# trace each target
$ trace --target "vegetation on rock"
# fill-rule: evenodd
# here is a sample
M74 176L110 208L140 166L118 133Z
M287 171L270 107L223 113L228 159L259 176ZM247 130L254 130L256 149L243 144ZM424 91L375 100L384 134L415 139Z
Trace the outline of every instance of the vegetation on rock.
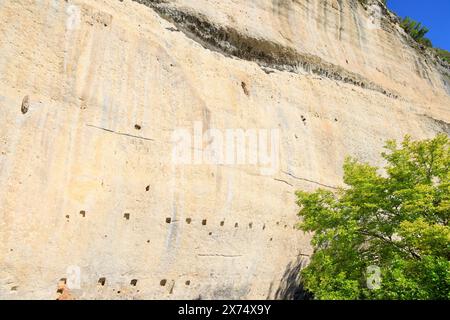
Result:
M436 54L440 57L445 61L448 63L450 63L450 53L449 51L437 48L433 49L435 50Z
M344 165L344 181L347 186L336 193L320 189L314 193L297 192L298 204L301 208L299 215L304 220L299 224L302 230L314 233L312 243L314 250L310 264L301 273L303 285L318 299L450 299L450 228L448 224L450 216L450 140L444 133L433 139L413 142L408 135L399 147L395 141L388 141L386 146L387 152L381 154L388 163L382 175L379 168L347 158ZM379 278L372 274L374 270L379 272Z
M421 23L414 20L409 17L405 17L401 22L401 26L415 41L428 47L432 47L432 41L425 37L425 36L429 31L429 29L421 24Z
M430 30L420 22L416 21L409 17L405 17L400 20L400 25L405 31L408 34L418 43L426 47L431 48L434 53L445 62L450 63L450 52L446 50L438 48L433 47L433 43L429 38L425 37ZM367 0L359 0L360 4L367 5ZM387 0L379 0L386 6L388 6Z
M401 21L400 25L405 31L407 33L418 43L426 47L433 48L434 53L443 60L450 64L450 52L443 49L434 48L431 40L425 36L430 30L419 22L414 20L409 17L404 17Z

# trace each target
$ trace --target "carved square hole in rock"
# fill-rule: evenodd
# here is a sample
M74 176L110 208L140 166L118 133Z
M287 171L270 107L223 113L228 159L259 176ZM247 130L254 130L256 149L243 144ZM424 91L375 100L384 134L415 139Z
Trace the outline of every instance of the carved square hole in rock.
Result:
M224 226L224 221L221 221L220 224L220 226Z
M166 279L162 279L160 282L161 287L162 286L165 286L167 282L167 280Z
M193 221L192 220L191 218L186 218L186 223L189 224Z
M237 222L236 222L234 226L236 228L239 226Z
M80 213L80 214L83 218L87 215L86 214L85 210L81 210Z
M132 279L130 283L131 286L136 286L137 285L137 281L139 280L135 279Z
M169 217L167 218L166 219L166 223L169 224L171 223L171 218Z
M130 218L130 213L124 213L124 218L127 220L131 219Z
M249 222L249 228L252 229L253 225L252 221L250 224Z
M191 282L189 281L191 280L187 280L185 283L186 286L189 286Z
M106 282L106 278L104 277L100 277L98 281L98 285L99 284L102 286L104 286Z
M207 220L205 219L202 220L202 225L206 225L207 224Z

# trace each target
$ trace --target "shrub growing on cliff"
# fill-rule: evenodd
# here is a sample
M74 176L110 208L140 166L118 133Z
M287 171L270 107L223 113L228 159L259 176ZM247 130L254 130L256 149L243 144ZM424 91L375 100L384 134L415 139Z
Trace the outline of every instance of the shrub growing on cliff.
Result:
M428 47L432 47L432 45L431 41L427 38L425 36L429 31L430 30L421 24L421 23L414 20L408 17L405 17L401 22L401 26L405 31L407 33L417 42Z
M442 49L436 48L435 49L436 54L440 57L445 61L448 63L450 63L450 52Z
M450 228L448 224L450 216L450 141L446 135L442 134L431 140L413 141L407 136L400 147L393 141L389 141L386 146L387 152L382 154L387 162L384 175L380 175L378 168L347 158L344 167L344 182L349 187L340 189L336 194L322 189L313 193L297 192L298 204L301 208L299 215L304 219L300 226L302 230L314 232L312 243L314 251L310 264L301 273L303 284L318 299L450 299Z

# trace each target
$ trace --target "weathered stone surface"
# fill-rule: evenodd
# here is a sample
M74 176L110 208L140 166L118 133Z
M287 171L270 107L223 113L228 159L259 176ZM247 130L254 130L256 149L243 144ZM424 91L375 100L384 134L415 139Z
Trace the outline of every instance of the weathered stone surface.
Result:
M342 160L349 154L380 165L379 152L385 139L399 139L408 132L416 138L430 137L439 132L450 132L450 72L447 66L413 44L395 23L395 18L374 0L365 8L356 0L235 0L119 1L115 0L33 1L0 1L0 298L73 298L77 299L160 298L284 298L293 296L292 281L310 253L309 236L292 228L297 221L294 190L341 186ZM181 127L192 128L195 121L201 121L204 128L279 128L281 133L280 168L272 175L262 175L255 165L207 165L179 166L172 164L172 131ZM80 288L72 288L62 279L80 268Z

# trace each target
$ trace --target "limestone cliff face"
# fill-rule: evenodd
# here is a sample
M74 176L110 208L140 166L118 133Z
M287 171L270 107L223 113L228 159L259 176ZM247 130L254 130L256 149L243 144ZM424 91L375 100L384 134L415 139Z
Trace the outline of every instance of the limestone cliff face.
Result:
M174 1L120 0L3 0L0 9L0 298L56 298L58 293L78 299L227 298L284 298L293 296L290 284L311 253L308 235L294 229L297 218L294 192L298 189L332 188L341 185L342 163L347 154L375 164L382 164L378 154L386 139L401 139L407 132L415 138L427 138L450 128L450 83L448 66L414 44L400 29L394 16L377 1L337 0L178 0ZM172 134L178 128L192 129L196 122L205 129L278 129L280 133L279 166L272 174L263 174L257 165L174 164ZM70 278L72 288L62 278Z

